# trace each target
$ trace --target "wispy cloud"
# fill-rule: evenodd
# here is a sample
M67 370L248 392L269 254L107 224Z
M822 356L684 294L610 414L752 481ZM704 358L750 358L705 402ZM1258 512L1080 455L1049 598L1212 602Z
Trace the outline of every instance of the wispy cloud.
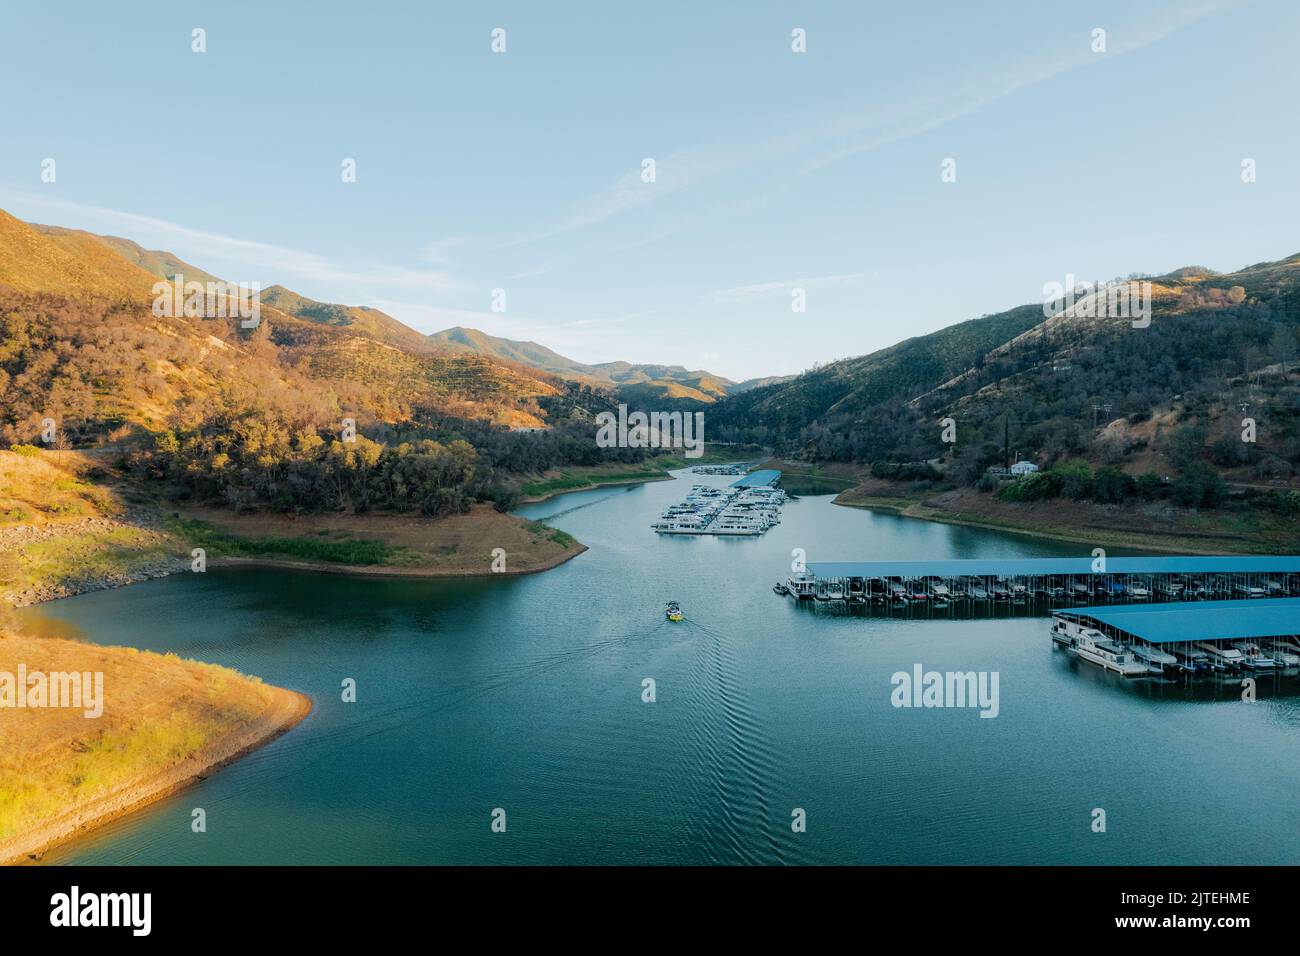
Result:
M165 219L54 198L7 190L2 193L6 202L25 207L54 210L75 216L81 221L91 219L134 234L132 238L146 234L174 246L169 250L189 259L209 257L252 266L258 273L309 280L420 288L441 292L463 289L463 284L444 269L409 269L376 264L363 269L340 265L318 255L274 244L242 239L190 227Z
M518 340L540 340L549 345L579 344L585 340L576 333L588 334L593 329L613 328L653 315L647 310L611 316L590 317L557 322L545 322L533 318L479 310L433 306L423 303L372 297L371 303L420 331L430 333L457 326L472 327L496 336Z
M737 301L800 288L807 289L826 289L856 286L875 278L875 274L868 272L861 272L765 282L728 288L716 291L711 298L717 301L724 302Z
M657 182L643 183L639 167L627 172L605 188L581 200L547 226L498 241L505 248L531 244L590 227L608 219L645 206L739 168L800 151L825 150L829 141L859 138L807 161L800 172L809 173L845 158L921 135L976 111L993 102L1071 70L1098 64L1153 44L1200 20L1246 1L1242 0L1207 0L1193 5L1148 13L1145 20L1111 32L1107 54L1091 53L1086 33L1080 37L1075 51L1017 63L1009 70L996 70L952 84L957 92L910 98L873 97L866 109L859 103L844 104L811 118L803 112L765 126L791 131L775 138L750 137L748 142L733 139L724 145L710 144L684 148L656 159Z
M801 171L806 174L851 156L876 149L926 133L972 113L996 101L1075 69L1102 64L1108 60L1148 47L1206 17L1240 4L1245 0L1207 0L1189 7L1149 14L1146 20L1109 33L1107 53L1092 53L1087 35L1081 35L1073 53L1017 63L1008 71L991 73L971 83L962 83L955 96L911 104L904 110L863 117L860 121L847 123L849 128L856 126L859 133L873 130L865 139L837 149L806 164Z

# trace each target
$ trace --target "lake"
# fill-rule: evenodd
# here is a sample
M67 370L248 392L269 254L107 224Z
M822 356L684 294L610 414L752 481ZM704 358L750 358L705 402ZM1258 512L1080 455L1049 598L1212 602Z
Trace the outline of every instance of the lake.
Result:
M1257 702L1242 703L1237 680L1185 686L1114 678L1053 648L1044 616L870 616L797 605L770 590L789 571L792 548L804 548L810 561L1088 555L1091 548L834 506L826 495L790 501L780 524L760 538L656 536L647 525L694 482L725 485L732 479L685 476L680 480L575 493L520 509L574 535L591 549L558 569L531 576L435 581L364 579L260 569L216 569L68 599L23 612L43 632L215 661L312 696L315 711L295 730L197 785L46 856L46 862L110 864L682 864L937 863L1207 864L1300 862L1295 809L1300 711L1290 679L1267 679ZM1001 699L995 720L968 708L895 708L891 674L924 670L997 672ZM666 600L679 600L688 620L674 625L662 613ZM191 833L190 810L206 809L207 833ZM343 703L340 684L355 678L358 701ZM1093 808L1106 811L1106 833L1092 832ZM505 810L506 832L491 829L496 808ZM642 701L646 678L654 680L655 702ZM806 816L806 832L791 829L796 809Z

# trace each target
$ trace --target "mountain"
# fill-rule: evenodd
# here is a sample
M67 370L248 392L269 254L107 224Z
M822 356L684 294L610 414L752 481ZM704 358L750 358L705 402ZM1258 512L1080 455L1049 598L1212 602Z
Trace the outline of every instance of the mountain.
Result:
M32 228L52 238L65 248L77 255L83 255L88 243L99 243L126 260L160 279L171 280L180 275L185 281L216 282L222 281L207 272L182 260L168 252L147 250L131 240L119 237L102 235L61 227L32 223Z
M689 370L682 366L631 363L623 361L587 364L567 358L537 343L500 338L475 329L455 327L429 335L429 340L440 348L493 356L546 371L574 381L615 387L625 400L644 403L662 399L684 399L700 403L711 403L737 389L737 383L701 370Z
M275 285L261 291L261 303L302 320L332 327L417 353L426 353L434 350L425 336L378 309L362 306L350 306L318 302L291 291L280 285Z
M0 283L20 292L51 292L78 299L90 296L144 301L157 277L144 269L128 261L109 246L90 234L70 231L60 236L48 236L0 209Z
M755 386L728 398L714 410L713 420L724 426L739 426L746 422L773 430L778 435L797 435L803 428L846 420L892 401L911 398L952 378L979 362L984 354L1043 321L1042 306L1023 306L1013 310L964 322L924 336L913 338L868 355L838 361L782 381Z
M729 390L729 394L734 395L765 386L784 383L789 381L797 376L791 375L770 376L747 379L733 385Z
M957 481L975 483L987 467L1019 454L1045 467L1078 460L1131 475L1175 476L1212 470L1232 483L1300 487L1300 383L1296 376L1300 337L1300 255L1221 274L1195 266L1140 280L1150 284L1150 323L1145 328L1096 306L1107 294L1093 294L1047 318L1040 302L969 320L867 355L831 363L784 382L757 387L719 402L710 412L710 431L720 439L769 443L782 452L820 460L884 463L937 461ZM958 440L943 442L941 420L952 418ZM1244 417L1258 426L1257 440L1242 441Z
M428 341L436 347L449 350L465 351L502 358L569 378L597 381L597 377L591 374L590 367L567 358L537 343L511 340L492 336L478 330L459 326L428 335Z
M276 285L262 294L260 328L249 332L235 319L153 315L153 284L169 273L209 282L211 275L166 252L147 251L132 242L54 226L31 226L0 210L0 442L31 442L44 417L55 417L74 442L149 433L172 423L193 427L211 415L245 414L259 408L275 420L336 431L341 417L354 416L360 424L394 424L454 417L531 428L547 423L538 401L562 393L563 380L531 368L478 355L450 355L436 351L420 334L378 310L318 303Z

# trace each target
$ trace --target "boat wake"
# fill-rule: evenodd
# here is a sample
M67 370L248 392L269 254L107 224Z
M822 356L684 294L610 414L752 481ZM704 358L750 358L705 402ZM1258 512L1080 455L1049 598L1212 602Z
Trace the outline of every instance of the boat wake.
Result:
M715 627L686 619L697 638L689 645L699 650L688 674L687 702L696 717L690 723L690 766L674 776L685 802L683 824L690 846L687 855L696 860L702 849L710 863L785 864L787 848L778 840L766 782L779 778L777 752L750 699L736 663L734 642Z

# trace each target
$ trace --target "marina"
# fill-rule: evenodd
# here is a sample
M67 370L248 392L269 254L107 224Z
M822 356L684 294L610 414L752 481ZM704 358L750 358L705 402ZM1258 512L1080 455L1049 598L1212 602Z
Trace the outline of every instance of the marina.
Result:
M583 557L544 574L461 579L355 578L282 569L214 568L23 609L22 619L45 633L213 661L308 693L319 705L293 733L198 783L183 799L164 801L44 857L51 864L326 865L364 859L379 864L819 864L957 863L966 844L993 847L993 862L1015 865L1115 865L1148 862L1152 839L1170 862L1198 866L1250 847L1261 861L1282 866L1300 861L1300 838L1284 795L1295 788L1295 770L1276 756L1294 749L1300 718L1300 673L1281 668L1258 683L1259 705L1243 706L1235 679L1132 679L1052 649L1042 603L954 602L948 610L765 599L797 547L882 561L980 558L1003 570L1011 559L1070 557L1071 545L833 505L830 496L806 496L783 508L781 524L754 538L647 536L646 526L699 480L727 486L736 478L698 478L682 468L677 481L580 491L523 506L520 515L560 527L591 548ZM1002 709L995 721L943 709L894 708L889 676L919 662L928 670L1000 672ZM220 805L223 818L240 820L221 841L193 839L189 810ZM1102 805L1133 837L1108 840L1066 818ZM341 673L388 694L382 706L343 703L337 690ZM788 807L804 806L811 788L823 808L805 834L789 835ZM510 813L509 839L477 822L498 805ZM584 807L548 816L561 830L535 826L534 808ZM642 703L637 677L657 682L658 703ZM934 765L972 787L934 786ZM285 640L281 625L287 613L304 628L299 640ZM677 601L684 621L667 619L668 600Z
M781 473L775 470L762 470L746 475L726 488L699 484L693 486L684 500L667 508L650 527L659 534L681 534L747 536L759 536L780 522L780 510L786 499L785 493L774 486Z

